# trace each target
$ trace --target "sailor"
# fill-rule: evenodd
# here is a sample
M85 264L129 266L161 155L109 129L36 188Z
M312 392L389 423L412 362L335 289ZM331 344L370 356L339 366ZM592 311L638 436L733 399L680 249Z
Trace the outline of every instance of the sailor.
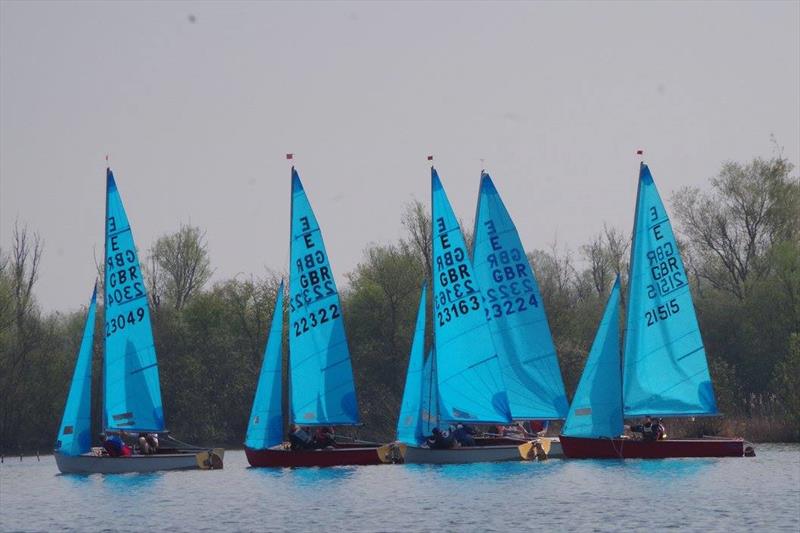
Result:
M473 435L475 434L475 430L470 426L463 424L458 424L455 429L452 433L455 440L457 442L462 446L475 446L476 444Z
M657 425L653 423L652 418L648 415L647 415L643 424L634 426L628 426L628 429L632 432L637 433L641 433L643 441L656 441L658 436L657 433Z
M289 435L290 445L291 450L293 451L309 449L313 448L313 439L305 430L298 425L292 425L292 429Z
M139 434L138 440L139 448L142 454L156 454L159 445L158 438L158 434L144 432Z
M325 426L320 426L316 431L314 437L314 447L318 449L322 449L328 447L333 447L335 443L335 436L333 428Z
M453 436L450 432L443 432L436 426L432 431L432 436L427 439L426 442L429 448L434 449L448 449L453 447L455 442Z
M103 447L110 457L124 457L132 455L130 447L126 445L121 436L125 434L121 431L119 435L115 434L106 435L102 434L100 435L104 438Z
M663 422L663 418L657 418L654 424L656 436L656 440L663 440L667 438L666 430Z

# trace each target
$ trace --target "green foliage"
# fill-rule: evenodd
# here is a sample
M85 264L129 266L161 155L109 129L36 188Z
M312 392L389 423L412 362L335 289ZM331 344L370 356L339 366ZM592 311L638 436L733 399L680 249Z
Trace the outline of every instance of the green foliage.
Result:
M674 196L674 220L683 233L680 245L687 264L718 402L726 421L751 420L753 430L800 440L800 185L789 163L780 157L743 164L726 163L708 193L687 189ZM198 443L240 445L243 440L280 280L274 275L259 279L227 279L205 288L211 270L202 231L186 226L158 240L151 250L146 277L153 304L152 317L167 425L181 439ZM407 234L396 243L371 245L342 288L342 303L364 429L360 436L383 441L393 438L415 323L420 287L430 273L431 222L427 207L417 200L408 205L401 220ZM0 450L48 449L56 435L80 340L85 312L41 315L32 292L43 247L37 236L17 226L13 246L0 254ZM627 233L606 227L575 255L558 247L530 252L569 394L577 385L615 274L620 271L625 295L628 245ZM93 412L99 428L102 333L100 318L96 327L93 373ZM722 421L698 430L707 431L726 425ZM431 342L431 323L429 315L426 344Z
M793 440L800 440L800 334L793 332L788 343L788 350L785 357L775 367L772 383L772 388L782 410L789 419L794 432Z

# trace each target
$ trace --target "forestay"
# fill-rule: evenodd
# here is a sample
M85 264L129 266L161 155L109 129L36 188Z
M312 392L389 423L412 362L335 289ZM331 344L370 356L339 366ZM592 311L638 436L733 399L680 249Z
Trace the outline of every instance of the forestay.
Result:
M77 358L72 380L59 431L55 451L65 455L75 456L88 452L91 447L91 380L93 339L95 323L97 285L95 284L87 314L83 335Z
M448 422L507 422L511 420L511 413L496 350L493 343L478 281L475 276L460 227L435 169L432 169L433 247L434 342L436 357L441 419Z
M107 174L106 232L105 245L105 309L104 424L106 428L155 431L164 431L164 421L158 369L150 319L147 296L131 228L112 173L108 168Z
M269 335L265 349L262 366L252 407L246 435L245 444L249 449L266 449L283 442L282 389L282 352L283 330L283 281L277 290L274 310Z
M629 417L648 415L683 416L716 414L717 410L704 348L696 317L685 270L676 242L672 227L648 167L642 163L640 170L631 258L629 296L624 357L624 414Z
M426 314L426 287L424 284L421 291L414 336L412 343L403 397L397 427L397 440L406 444L415 445L422 443L424 439L422 427L422 383L424 364L424 350Z
M342 318L340 301L320 229L297 172L292 167L292 191L289 338L289 347L291 380L290 395L293 422L302 425L354 425L358 423L358 412L350 356Z
M515 226L490 176L483 172L481 179L474 234L473 263L477 280L484 293L494 345L498 354L513 419L564 419L569 407L555 349L537 282Z
M604 313L599 326L579 383L572 401L562 435L578 437L617 437L623 433L621 370L620 365L619 320L620 294L620 281L618 276L609 296Z

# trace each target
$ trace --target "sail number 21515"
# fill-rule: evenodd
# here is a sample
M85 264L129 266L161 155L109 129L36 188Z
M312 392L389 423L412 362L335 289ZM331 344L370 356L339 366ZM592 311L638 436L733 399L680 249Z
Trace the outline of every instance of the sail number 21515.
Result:
M647 321L647 327L651 326L659 322L667 319L671 316L675 315L680 311L680 307L676 299L672 299L668 302L658 306L645 312L645 317Z

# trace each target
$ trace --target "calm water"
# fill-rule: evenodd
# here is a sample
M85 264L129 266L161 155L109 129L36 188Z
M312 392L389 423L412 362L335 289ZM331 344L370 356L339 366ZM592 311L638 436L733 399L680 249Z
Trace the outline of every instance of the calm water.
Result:
M0 526L2 530L163 531L351 531L502 531L530 529L612 530L649 527L723 531L760 530L800 531L800 445L758 445L756 458L601 461L569 461L553 459L542 463L507 463L439 466L399 465L283 470L249 469L242 451L227 452L225 470L121 475L59 475L52 457L9 460L0 468Z

